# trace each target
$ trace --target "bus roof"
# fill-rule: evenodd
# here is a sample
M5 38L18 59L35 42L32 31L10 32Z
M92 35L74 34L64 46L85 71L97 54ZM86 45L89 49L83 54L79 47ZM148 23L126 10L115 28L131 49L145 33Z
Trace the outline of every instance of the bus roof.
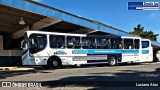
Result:
M85 37L91 37L104 38L121 38L121 36L108 35L88 35Z
M59 35L74 36L78 36L87 37L91 37L104 38L133 38L138 39L141 37L135 37L131 36L133 37L127 36L123 36L109 35L97 35L83 34L79 34L69 33L65 33L53 32L39 31L25 31L29 34L33 34L31 33L37 34L35 33L40 34L45 34L50 35L54 34Z
M39 34L43 34L52 35L53 34L60 35L73 36L87 36L84 34L77 34L69 33L65 33L53 32L40 31L25 31L29 34L33 34L31 33Z

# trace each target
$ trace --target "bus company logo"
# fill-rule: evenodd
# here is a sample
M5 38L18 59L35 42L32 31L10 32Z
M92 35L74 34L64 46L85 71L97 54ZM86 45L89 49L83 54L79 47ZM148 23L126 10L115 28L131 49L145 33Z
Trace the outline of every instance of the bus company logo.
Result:
M73 50L72 53L75 54L87 54L89 52L86 50Z
M160 5L160 2L128 2L128 10L160 10L159 3Z
M68 54L64 51L57 51L53 53L57 55L61 55Z

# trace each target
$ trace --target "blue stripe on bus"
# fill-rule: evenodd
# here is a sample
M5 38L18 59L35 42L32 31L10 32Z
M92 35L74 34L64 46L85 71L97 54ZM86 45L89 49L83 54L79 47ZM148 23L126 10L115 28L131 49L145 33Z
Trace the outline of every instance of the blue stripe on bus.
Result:
M128 53L139 53L139 50L117 50L119 49L112 50L106 49L108 50L93 50L91 49L87 50L83 50L79 49L77 50L73 50L72 53L75 54L115 54Z
M72 53L75 54L106 54L113 53L111 54L115 53L113 54L117 53L115 54L120 53L121 53L121 50L116 50L118 49L114 50L107 50L109 49L105 50L94 50L88 49L90 50L73 50Z
M142 50L142 54L148 54L149 52L149 50Z
M87 60L87 63L91 63L104 62L108 62L108 60Z

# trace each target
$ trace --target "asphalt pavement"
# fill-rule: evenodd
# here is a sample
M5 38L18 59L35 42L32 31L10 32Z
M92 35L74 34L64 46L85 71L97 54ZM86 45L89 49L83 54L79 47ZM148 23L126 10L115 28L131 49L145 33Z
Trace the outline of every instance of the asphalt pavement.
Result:
M160 63L142 63L144 64L136 65L128 65L112 66L108 66L106 65L102 67L98 67L94 65L92 66L83 66L79 68L71 67L64 67L60 69L48 70L37 69L20 71L0 71L0 81L6 82L25 83L30 83L35 82L33 83L38 83L39 86L35 87L26 87L22 89L26 89L32 90L37 89L46 89L67 90L85 90L83 89L96 90L100 89L103 90L109 89L113 90L115 89L128 90L129 88L132 90L138 89L139 90L152 90L152 89L156 90L160 90ZM14 86L16 87L6 87L0 88L0 89L5 90L10 90L8 89L15 90L21 90L23 86L18 87Z

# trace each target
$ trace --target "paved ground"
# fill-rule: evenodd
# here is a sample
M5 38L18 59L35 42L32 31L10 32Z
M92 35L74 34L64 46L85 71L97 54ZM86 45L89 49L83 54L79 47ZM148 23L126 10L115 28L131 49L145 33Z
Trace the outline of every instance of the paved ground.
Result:
M81 90L88 89L92 90L103 89L112 89L112 90L116 89L127 90L131 87L133 87L132 90L139 89L139 90L143 89L148 90L152 89L156 90L160 90L157 86L156 88L156 84L159 84L158 86L160 87L160 63L144 63L146 64L136 65L130 65L112 66L108 66L100 67L92 66L77 68L70 67L66 67L61 69L51 70L40 70L20 71L0 71L0 81L20 81L27 82L35 81L41 83L42 87L32 88L0 88L1 89L5 90L3 89L13 90L13 89L17 90L26 89L30 90L41 89L47 89L68 90ZM147 85L151 83L154 83L155 87L135 87L137 82L139 85L143 83ZM148 82L143 82L145 81L150 81Z

